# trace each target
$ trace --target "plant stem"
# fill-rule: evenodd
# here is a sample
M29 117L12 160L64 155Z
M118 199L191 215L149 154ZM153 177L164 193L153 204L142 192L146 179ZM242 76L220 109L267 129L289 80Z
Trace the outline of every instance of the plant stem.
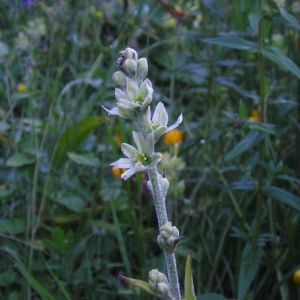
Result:
M265 109L265 98L264 67L265 69L264 62L263 51L264 37L264 19L262 18L260 22L259 31L259 45L258 60L260 91L260 110L261 122L264 123L266 114ZM256 221L256 238L258 238L260 229L260 225L262 212L262 204L263 198L262 192L263 186L263 181L264 177L262 164L258 165L258 194L257 198ZM259 155L260 161L264 161L264 142L262 141L259 146Z
M160 184L158 178L158 173L156 168L155 168L148 171L149 178L152 184L154 202L160 231L163 224L168 221L165 199L162 196ZM168 277L172 296L177 300L181 300L179 283L178 278L176 261L175 254L169 254L164 251L167 267L168 273Z

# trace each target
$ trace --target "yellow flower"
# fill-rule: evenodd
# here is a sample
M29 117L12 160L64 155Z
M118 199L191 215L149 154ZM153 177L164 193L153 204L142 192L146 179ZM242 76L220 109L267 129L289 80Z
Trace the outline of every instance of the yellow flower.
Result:
M127 169L123 168L119 169L121 168L115 168L113 165L112 170L112 172L115 177L119 179L121 178L121 174L125 172Z
M20 93L25 93L27 89L26 85L22 83L19 83L17 86L17 92Z
M176 129L174 129L168 132L164 135L164 142L169 146L173 146L182 142L182 138L183 134L180 130Z
M120 147L122 143L122 141L121 136L119 132L116 132L115 135L114 139L118 147Z
M300 282L300 269L298 269L298 270L294 272L293 278L294 282L299 284Z
M254 122L260 122L261 118L260 119L260 114L258 110L252 110L252 113L250 119L249 117L249 121Z

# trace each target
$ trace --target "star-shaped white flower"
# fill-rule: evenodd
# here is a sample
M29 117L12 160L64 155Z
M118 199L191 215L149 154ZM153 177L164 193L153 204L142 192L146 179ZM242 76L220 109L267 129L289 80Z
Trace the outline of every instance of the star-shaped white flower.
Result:
M127 119L131 119L131 120L135 119L135 110L143 111L147 108L149 104L152 100L153 90L151 81L148 79L142 81L140 87L136 81L126 76L126 89L115 88L115 96L117 100L117 106L110 110L103 107L110 115L117 115Z
M180 115L175 123L169 127L167 127L168 123L168 114L162 102L159 102L156 107L153 116L151 120L151 111L150 107L148 107L147 114L147 120L148 124L151 124L153 130L154 140L155 142L164 134L178 127L181 122L182 122L183 118L182 114L180 114Z
M158 162L162 159L162 154L154 152L154 144L153 135L149 134L145 141L140 133L134 131L133 136L137 149L134 147L126 143L122 143L121 148L122 151L127 158L122 158L115 162L110 164L116 168L125 168L127 169L121 176L122 179L126 180L137 172L142 172L150 169L157 166Z

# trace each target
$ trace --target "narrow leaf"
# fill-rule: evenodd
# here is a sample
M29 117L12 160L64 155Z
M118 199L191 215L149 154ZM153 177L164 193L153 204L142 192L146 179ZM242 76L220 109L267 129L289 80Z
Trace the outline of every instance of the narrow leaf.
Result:
M247 113L244 103L242 99L240 99L239 104L239 118L242 120L246 120L247 118Z
M256 132L250 132L247 136L236 145L225 157L225 161L227 161L234 158L238 156L242 153L248 150L258 143L263 139L264 139L266 135Z
M35 163L36 160L34 156L28 153L18 152L20 153L15 153L7 159L6 164L7 166L12 167L21 167L25 165L29 165Z
M254 130L267 133L270 134L275 134L274 129L275 125L271 124L262 123L258 122L253 122L249 124L249 128L253 130Z
M273 186L268 186L264 188L263 191L266 196L274 199L284 203L300 211L300 198L293 194L287 191L277 187Z
M84 139L90 134L92 130L98 127L103 121L100 117L88 117L75 123L70 127L67 130L61 137L57 143L53 161L53 167L56 169L60 168L67 155L67 152L71 152L77 150Z
M7 233L13 235L22 233L26 231L25 223L23 219L19 218L12 218L8 219L0 220L0 233Z
M187 258L185 268L185 279L184 283L185 295L185 300L196 300L195 294L194 293L194 289L192 273L192 254L190 253Z
M202 39L202 41L215 45L232 48L235 49L245 50L249 52L253 53L257 52L258 46L257 42L252 42L239 37L233 36L224 36L226 37L208 38Z
M257 33L259 28L259 24L261 19L263 15L261 13L254 11L252 13L251 11L248 15L249 22L251 27L253 31L253 33Z
M76 163L78 164L91 166L96 167L100 167L100 160L96 156L91 153L83 154L77 154L74 152L68 152L67 154L69 158L70 159Z
M283 19L287 21L290 26L299 30L300 30L300 26L298 22L294 16L286 12L283 8L279 8L280 13Z
M261 248L257 248L253 244L247 243L243 251L241 262L239 277L238 288L238 299L241 300L243 299L247 292L258 270L260 262L262 256L262 252Z
M85 205L84 201L79 197L77 196L71 196L69 197L57 197L53 199L55 202L63 205L72 211L77 213L81 213L84 211Z
M172 299L171 297L162 295L157 293L155 289L148 283L141 280L135 279L130 278L122 276L119 276L121 279L132 285L142 289L148 293L156 296L157 297L165 299Z
M17 262L15 262L15 264L19 271L20 271L27 281L28 284L39 294L42 299L47 300L55 300L55 299L51 294L51 293L47 291L39 281L38 281L33 277L32 276L21 263Z
M279 49L275 47L269 46L270 47L265 47L262 53L264 57L274 62L280 66L287 69L299 79L300 79L300 70L298 66L289 58L284 55Z

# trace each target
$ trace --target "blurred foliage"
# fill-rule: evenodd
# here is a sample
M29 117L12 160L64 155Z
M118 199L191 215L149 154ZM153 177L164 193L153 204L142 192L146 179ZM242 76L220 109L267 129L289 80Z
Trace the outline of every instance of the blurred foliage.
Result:
M168 199L173 222L185 238L177 247L178 264L182 288L186 256L193 250L193 279L197 299L300 299L300 289L292 279L295 271L300 268L299 254L300 242L297 229L300 225L300 160L299 51L300 47L299 30L300 7L298 1L181 0L173 1L158 0L140 1L118 0L106 1L2 0L0 6L0 237L0 299L152 299L138 289L134 290L118 278L122 275L147 280L148 271L154 267L165 273L162 253L156 243L157 227L154 209L144 175L138 174L133 180L123 182L114 176L109 165L121 156L119 142L130 142L132 125L120 119L107 117L101 106L112 107L115 101L112 79L117 53L128 46L137 50L140 56L148 59L150 78L154 85L155 102L161 101L166 104L171 119L183 112L183 140L176 153L181 165L172 177L181 188L180 196ZM171 150L161 141L156 145L162 153Z

